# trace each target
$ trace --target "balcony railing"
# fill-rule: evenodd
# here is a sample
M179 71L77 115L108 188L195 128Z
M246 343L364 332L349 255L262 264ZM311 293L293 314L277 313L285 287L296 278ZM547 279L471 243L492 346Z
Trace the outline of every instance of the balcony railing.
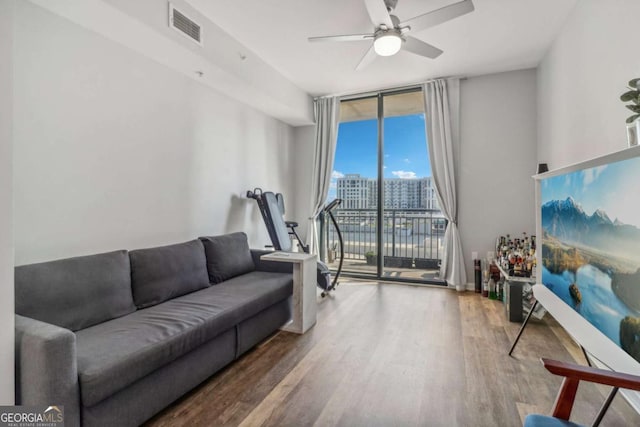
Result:
M440 210L414 209L385 209L383 220L383 246L381 250L385 257L385 265L393 267L432 269L437 268L441 258L442 246L442 239L447 223ZM343 236L344 244L345 259L356 260L366 260L370 264L376 264L375 259L377 255L377 211L373 209L337 209L333 212ZM324 246L328 252L329 261L331 261L331 251L338 249L338 239L336 231L331 221L326 218L323 226L325 242Z

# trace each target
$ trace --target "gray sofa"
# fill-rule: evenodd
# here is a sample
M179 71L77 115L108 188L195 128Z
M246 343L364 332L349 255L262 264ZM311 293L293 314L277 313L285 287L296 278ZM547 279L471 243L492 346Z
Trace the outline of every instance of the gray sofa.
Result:
M125 250L15 267L16 323L16 401L23 405L64 405L66 426L138 426L185 393L234 360L287 322L291 315L292 276L290 264L260 261L261 251L249 250L245 233L233 233L228 235L203 238L175 245L129 251Z

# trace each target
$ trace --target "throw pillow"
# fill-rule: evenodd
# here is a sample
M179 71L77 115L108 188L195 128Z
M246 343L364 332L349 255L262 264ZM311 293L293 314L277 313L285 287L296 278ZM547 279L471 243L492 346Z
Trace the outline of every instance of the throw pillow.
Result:
M209 279L212 284L216 284L245 273L251 272L255 270L255 266L251 254L248 243L247 235L242 232L237 232L225 235L200 238L204 245L205 249Z

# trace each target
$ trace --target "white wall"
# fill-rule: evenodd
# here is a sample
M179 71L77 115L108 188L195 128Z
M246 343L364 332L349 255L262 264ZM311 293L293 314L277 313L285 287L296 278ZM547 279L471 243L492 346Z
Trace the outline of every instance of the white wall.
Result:
M105 38L27 2L20 2L16 7L14 191L15 203L15 245L17 265L52 259L124 248L128 249L180 242L200 236L240 230L247 232L254 248L270 242L255 202L243 197L246 190L259 186L290 193L293 188L291 155L293 142L292 128Z
M539 120L538 137L538 160L547 163L553 169L623 149L627 147L625 120L631 113L619 99L630 79L640 76L640 53L637 21L640 14L640 2L636 0L603 1L599 0L580 0L562 30L538 68L538 116Z
M461 82L461 106L460 129L461 139L459 179L459 225L466 264L467 282L473 282L472 252L476 251L482 259L488 250L493 250L497 236L506 234L535 233L534 183L531 177L536 171L536 70L523 70L469 78Z
M0 0L0 59L0 116L0 326L0 393L0 405L14 405L14 304L13 259L12 210L12 151L13 73L13 16L14 0Z

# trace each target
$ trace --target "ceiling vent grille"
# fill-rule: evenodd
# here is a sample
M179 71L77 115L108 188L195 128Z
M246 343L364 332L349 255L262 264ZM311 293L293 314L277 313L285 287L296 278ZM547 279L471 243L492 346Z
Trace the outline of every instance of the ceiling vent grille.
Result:
M200 25L175 8L172 4L169 4L169 26L173 28L196 43L202 46L202 29Z

